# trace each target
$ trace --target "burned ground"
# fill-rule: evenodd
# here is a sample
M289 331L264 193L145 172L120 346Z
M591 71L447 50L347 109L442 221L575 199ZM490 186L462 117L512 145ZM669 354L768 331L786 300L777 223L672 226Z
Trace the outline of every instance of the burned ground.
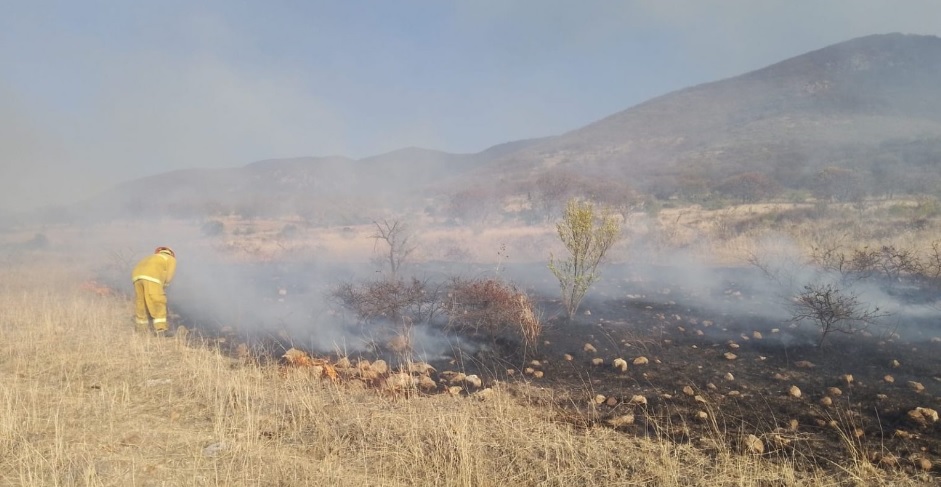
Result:
M627 434L695 444L707 451L745 450L748 434L760 439L769 462L785 459L799 466L834 469L859 456L885 467L915 471L926 467L922 459L941 464L941 423L910 414L918 408L941 409L941 323L936 314L890 319L864 333L830 336L823 346L818 346L819 329L786 321L777 298L751 288L752 270L724 269L709 287L685 285L682 273L663 268L658 279L631 278L609 279L592 294L575 321L566 320L552 297L544 294L540 302L545 314L545 331L537 348L526 350L511 336L463 336L439 326L414 326L411 331L434 340L435 346L426 341L405 353L385 345L382 327L348 326L348 336L362 334L364 346L321 348L276 322L260 329L257 322L277 313L256 313L234 325L182 310L182 322L204 337L237 355L250 351L256 359L277 361L287 348L301 348L324 358L383 359L395 367L405 360L423 360L435 367L438 386L425 393L442 393L448 390L447 370L481 376L484 386L505 383L524 401L552 409L556 418L577 427L612 427ZM273 290L258 303L244 306L282 308L293 299L307 299L324 290L312 288L281 269L267 269L256 281ZM920 287L894 286L892 292L907 298L911 306L930 305L933 294ZM309 319L338 318L321 309ZM627 367L615 368L614 359L624 359Z

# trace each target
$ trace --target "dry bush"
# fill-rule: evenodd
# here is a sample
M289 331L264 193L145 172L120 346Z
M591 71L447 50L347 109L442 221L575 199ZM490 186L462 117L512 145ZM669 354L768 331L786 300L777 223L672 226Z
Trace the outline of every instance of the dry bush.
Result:
M458 329L475 333L483 332L494 338L504 331L510 331L518 335L528 347L534 346L542 331L542 325L538 312L528 295L509 284L497 279L470 279L454 278L448 287L448 298L445 302L444 309L448 316L449 326Z
M347 282L339 284L331 291L330 296L334 301L354 314L358 320L367 323L377 320L386 320L398 323L406 320L411 323L423 323L432 321L441 307L439 287L423 280L413 278L409 280L401 279L382 279L357 283Z

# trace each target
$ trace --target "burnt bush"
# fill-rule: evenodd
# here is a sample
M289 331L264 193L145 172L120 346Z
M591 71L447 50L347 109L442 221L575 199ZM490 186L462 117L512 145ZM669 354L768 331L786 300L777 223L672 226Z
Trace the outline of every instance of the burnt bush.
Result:
M330 292L330 298L345 309L353 313L360 322L367 323L383 320L399 323L421 323L433 321L441 307L439 286L415 278L409 280L401 279L382 279L371 281L341 283Z
M809 321L816 325L820 330L819 347L824 344L828 336L835 332L847 334L853 334L864 330L877 323L879 319L888 315L877 307L871 308L862 304L857 295L832 284L815 284L805 285L802 292L798 294L792 303L792 311L791 320L798 323Z
M443 308L448 317L448 325L467 333L483 333L494 339L506 331L516 335L528 346L534 346L542 330L541 322L534 306L528 295L510 284L497 279L471 279L453 278L448 287L448 294Z

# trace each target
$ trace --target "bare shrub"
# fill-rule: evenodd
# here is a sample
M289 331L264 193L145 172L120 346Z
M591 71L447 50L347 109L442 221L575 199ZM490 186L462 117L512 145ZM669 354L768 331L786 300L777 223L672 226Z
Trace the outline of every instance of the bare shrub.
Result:
M407 262L412 253L416 250L417 246L414 241L412 233L405 223L399 220L384 220L373 222L377 231L370 237L375 240L377 256L379 261L388 264L389 278L394 281L401 269ZM385 242L387 248L384 253L379 253L379 241Z
M834 284L811 284L804 286L803 291L797 295L792 304L792 311L791 320L795 322L811 321L820 328L821 335L817 346L822 346L829 335L834 332L849 334L857 333L878 322L880 318L887 316L887 313L881 312L878 307L870 308L863 305L855 293L846 291Z
M542 331L542 324L535 307L528 295L509 284L497 279L468 279L454 278L450 283L448 296L443 309L447 313L449 326L465 331L477 333L484 332L493 339L502 331L507 330L517 333L528 347L534 346Z
M356 283L350 282L341 283L331 291L330 296L333 300L344 308L354 313L359 321L366 323L381 319L398 323L407 321L411 323L429 322L434 319L441 306L438 287L416 278L407 281L402 279L384 279Z

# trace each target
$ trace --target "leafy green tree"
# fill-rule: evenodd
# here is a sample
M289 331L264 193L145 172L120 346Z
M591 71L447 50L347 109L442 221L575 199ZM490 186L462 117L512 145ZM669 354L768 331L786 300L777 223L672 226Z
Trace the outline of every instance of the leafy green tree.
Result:
M597 269L611 247L620 236L620 223L607 209L597 210L591 202L572 199L568 201L561 221L556 224L559 237L568 252L568 258L560 261L550 254L548 267L559 281L561 288L562 301L570 318L574 317L582 300L590 287L599 277Z

